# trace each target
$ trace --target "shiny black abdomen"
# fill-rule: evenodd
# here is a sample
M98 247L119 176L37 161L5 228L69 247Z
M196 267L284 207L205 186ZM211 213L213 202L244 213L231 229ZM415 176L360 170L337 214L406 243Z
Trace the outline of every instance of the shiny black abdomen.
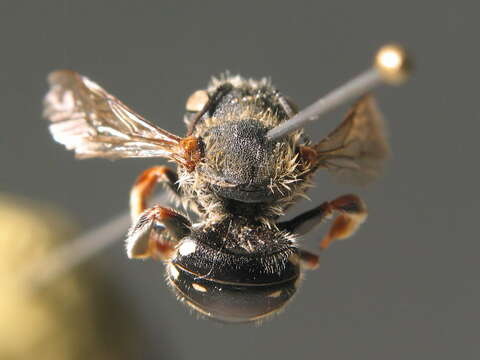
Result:
M167 266L168 280L178 294L186 303L205 315L219 320L240 322L257 320L276 312L281 309L294 294L300 277L300 269L297 258L297 249L289 239L272 233L269 239L265 239L271 230L251 229L252 234L248 235L249 231L237 233L228 230L228 225L224 224L225 228L220 227L210 231L197 230L180 242L176 255Z

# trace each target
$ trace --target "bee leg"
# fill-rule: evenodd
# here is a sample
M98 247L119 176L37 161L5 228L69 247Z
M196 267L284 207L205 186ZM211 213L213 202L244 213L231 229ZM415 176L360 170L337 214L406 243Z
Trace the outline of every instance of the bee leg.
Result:
M331 214L329 208L329 204L330 203L326 202L313 209L299 215L292 219L288 221L282 222L277 224L278 228L281 230L287 231L295 234L301 236L305 235L318 225L327 217Z
M306 250L302 249L298 249L298 254L300 258L300 260L303 266L307 269L311 270L316 269L319 265L319 256Z
M320 248L323 250L327 249L331 243L337 240L343 240L353 235L359 227L366 219L368 215L367 209L365 204L358 196L350 194L342 196L328 203L332 211L340 212L334 220L328 232L320 243Z
M127 254L129 258L146 258L150 257L158 259L167 260L172 256L176 242L189 234L191 223L186 217L170 209L163 207L157 205L142 212L130 229L128 233L126 242Z
M147 207L147 200L151 195L156 184L161 183L165 184L178 196L180 196L180 192L178 184L177 185L178 178L177 174L172 170L165 166L155 166L144 171L139 175L132 188L130 194L130 210L133 223L138 217Z
M336 212L340 213L335 219L327 234L320 243L320 249L325 250L333 241L345 239L353 235L358 228L365 220L367 216L367 212L366 205L357 195L344 195L332 201L323 203L319 206L296 217L291 220L277 224L279 228L300 235L304 235L318 225L325 219L330 217Z

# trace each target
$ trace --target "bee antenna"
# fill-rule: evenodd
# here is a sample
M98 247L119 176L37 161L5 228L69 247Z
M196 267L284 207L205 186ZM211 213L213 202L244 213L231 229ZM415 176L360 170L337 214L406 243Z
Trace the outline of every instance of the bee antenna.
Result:
M379 49L376 54L374 64L372 67L329 93L298 113L290 119L267 132L266 137L270 140L279 139L285 135L305 126L307 122L314 121L324 114L344 103L382 84L399 85L405 82L410 74L412 66L411 61L404 48L395 44L388 44Z

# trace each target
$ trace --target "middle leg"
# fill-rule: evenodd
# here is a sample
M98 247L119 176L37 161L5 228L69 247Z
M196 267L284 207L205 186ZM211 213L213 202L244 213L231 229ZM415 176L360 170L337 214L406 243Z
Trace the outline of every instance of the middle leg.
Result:
M132 221L135 221L141 213L147 209L147 200L151 195L155 187L159 183L165 184L178 196L180 192L177 182L178 180L178 175L167 166L155 166L144 171L139 175L132 188L130 194L130 208Z
M190 232L190 228L191 224L187 218L174 210L157 205L151 208L147 208L147 200L151 195L157 183L165 183L176 195L180 195L177 182L178 178L177 174L172 170L165 166L156 166L146 170L140 174L133 186L130 195L130 209L133 224L129 231L127 238L127 255L131 258L142 258L151 257L163 259L167 259L173 254L175 242L179 240Z
M175 248L175 243L190 233L191 223L186 217L170 209L163 207L157 205L144 211L137 219L128 232L126 244L127 254L129 258L146 258L150 257L158 259L166 260L170 259L174 252Z

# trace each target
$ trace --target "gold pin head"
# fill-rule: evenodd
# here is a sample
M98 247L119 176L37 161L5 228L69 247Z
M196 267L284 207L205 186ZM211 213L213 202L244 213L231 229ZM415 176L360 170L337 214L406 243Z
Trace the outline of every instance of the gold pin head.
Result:
M389 84L398 85L406 81L411 71L411 62L405 49L398 45L392 44L388 44L379 49L375 57L375 67L383 78L383 80Z

